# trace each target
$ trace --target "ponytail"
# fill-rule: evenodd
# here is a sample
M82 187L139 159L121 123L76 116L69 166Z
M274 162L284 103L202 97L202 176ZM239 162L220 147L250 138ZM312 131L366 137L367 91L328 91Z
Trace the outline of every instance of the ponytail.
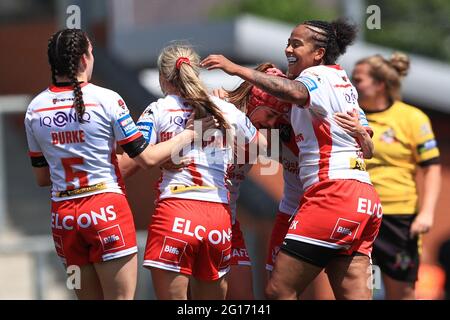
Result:
M158 66L160 74L178 89L180 95L188 105L192 106L196 114L196 118L202 118L209 114L213 115L218 121L222 129L229 129L231 128L220 110L211 100L204 86L199 77L199 67L200 59L198 55L190 46L173 44L163 49L158 59Z

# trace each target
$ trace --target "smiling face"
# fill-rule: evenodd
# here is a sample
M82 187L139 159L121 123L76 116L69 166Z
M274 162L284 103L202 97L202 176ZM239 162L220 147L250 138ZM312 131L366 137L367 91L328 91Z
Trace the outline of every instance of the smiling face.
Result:
M287 44L285 52L288 62L288 70L287 74L288 78L293 79L299 76L302 71L310 67L321 64L325 51L323 48L316 48L313 38L314 32L304 25L298 25L292 32Z

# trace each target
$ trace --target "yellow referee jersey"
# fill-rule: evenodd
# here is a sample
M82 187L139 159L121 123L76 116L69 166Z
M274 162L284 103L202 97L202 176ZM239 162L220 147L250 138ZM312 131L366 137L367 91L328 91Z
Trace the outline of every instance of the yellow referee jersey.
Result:
M415 178L416 169L418 165L423 166L434 163L438 163L439 152L429 119L423 112L417 108L398 101L385 111L366 114L370 127L374 130L373 140L375 148L373 159L366 160L367 168L373 184L379 195L383 208L383 214L413 214L417 212L418 199Z

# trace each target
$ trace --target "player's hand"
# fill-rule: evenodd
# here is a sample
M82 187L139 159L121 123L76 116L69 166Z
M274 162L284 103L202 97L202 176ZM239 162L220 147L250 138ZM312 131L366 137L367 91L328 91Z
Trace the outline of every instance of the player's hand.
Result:
M215 129L219 127L219 123L215 117L211 115L199 119L195 119L195 112L192 112L190 116L187 121L185 129L183 132L186 132L187 134L191 134L193 139L195 139L202 138L204 132L210 129Z
M364 127L360 124L359 117L357 113L353 111L354 112L340 113L336 113L333 115L334 119L339 126L342 127L345 132L353 137L357 137L362 135L365 131Z
M171 171L175 171L179 172L191 162L191 158L186 157L182 157L180 160L180 162L176 164L170 160L167 161L161 165L161 168Z
M235 75L239 69L239 65L236 64L231 61L222 55L210 55L202 61L200 62L201 67L208 69L206 70L220 69L227 73L231 75Z
M418 235L428 233L431 228L433 224L433 220L434 220L433 214L425 212L422 212L417 215L412 224L410 230L410 237L413 238Z
M228 92L222 88L216 88L218 89L213 89L212 94L212 95L217 97L223 100L227 100L228 96Z

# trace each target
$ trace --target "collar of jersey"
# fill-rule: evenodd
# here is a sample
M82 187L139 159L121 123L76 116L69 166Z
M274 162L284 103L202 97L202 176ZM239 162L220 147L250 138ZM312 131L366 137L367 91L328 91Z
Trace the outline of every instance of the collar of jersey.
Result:
M60 92L69 91L73 91L73 85L67 82L61 82L63 83L59 83L50 85L48 89L52 92ZM80 87L82 88L90 83L88 82L80 82Z

